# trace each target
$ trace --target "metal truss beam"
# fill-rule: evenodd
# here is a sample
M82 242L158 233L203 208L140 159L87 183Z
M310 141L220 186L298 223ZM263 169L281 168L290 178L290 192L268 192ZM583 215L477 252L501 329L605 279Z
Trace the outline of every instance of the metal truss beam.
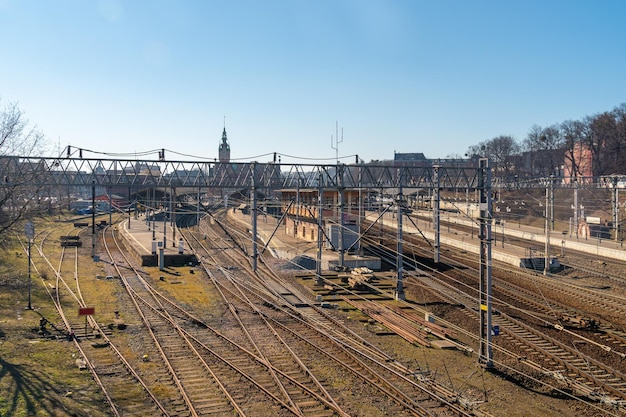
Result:
M120 186L131 187L192 187L215 188L248 188L253 178L257 189L315 188L321 180L325 187L353 189L387 189L402 186L405 190L435 187L432 166L398 166L393 164L355 164L351 165L248 163L228 163L185 161L105 159L0 156L0 179L6 184L23 183L26 178L29 184L44 186L69 186L90 187L94 185L112 187ZM478 186L477 167L439 166L439 187L451 189L472 189Z

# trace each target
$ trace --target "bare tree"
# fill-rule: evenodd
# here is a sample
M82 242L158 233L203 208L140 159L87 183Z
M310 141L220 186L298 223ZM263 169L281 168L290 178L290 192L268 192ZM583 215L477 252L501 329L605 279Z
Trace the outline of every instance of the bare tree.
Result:
M509 181L515 167L515 160L520 150L520 146L512 136L505 135L501 135L468 148L466 155L471 158L479 156L486 157L490 159L492 163L492 168L495 176L507 181Z
M592 170L594 176L600 176L612 173L607 163L607 144L612 141L611 136L614 131L614 120L612 115L608 111L597 115L587 117L585 120L585 144L591 150L592 156Z
M530 170L530 175L536 177L545 177L557 174L563 158L562 154L563 144L563 140L558 125L542 128L534 124L531 128L526 138L523 143L523 147L526 151L528 163Z
M562 152L563 146L563 140L561 136L559 127L557 124L544 129L542 137L542 142L544 145L543 151L547 164L547 175L555 175L557 174L563 160Z
M608 155L610 158L610 168L613 173L623 174L626 173L626 104L622 104L615 108L611 113L614 119L614 131L611 137L612 141L607 144Z
M25 162L22 158L38 156L45 152L45 137L35 126L30 126L23 113L15 103L10 103L0 110L0 163L5 174L0 180L0 236L6 237L7 233L24 219L28 218L39 211L39 191L40 187L37 183L35 178L29 178L20 173L26 170L19 169L21 164L34 163L29 161Z
M488 146L493 159L502 178L509 181L514 165L514 161L513 157L519 153L520 149L519 145L512 136L501 135L490 140Z
M522 141L523 159L523 163L520 169L524 173L526 177L533 177L541 175L543 165L541 155L541 139L543 128L537 125L533 125L529 130L527 137Z
M568 120L560 124L561 136L563 140L565 165L568 168L566 174L570 177L570 181L577 178L592 174L591 171L590 161L585 157L587 153L587 149L584 143L585 126L584 122Z
M626 104L621 104L612 110L591 116L587 116L581 120L569 120L546 128L534 124L521 144L517 146L511 137L501 136L470 146L465 156L474 159L480 156L490 158L494 163L495 175L510 176L514 174L520 178L536 178L562 174L572 178L593 176L597 177L613 174L626 174ZM560 171L564 165L565 172Z

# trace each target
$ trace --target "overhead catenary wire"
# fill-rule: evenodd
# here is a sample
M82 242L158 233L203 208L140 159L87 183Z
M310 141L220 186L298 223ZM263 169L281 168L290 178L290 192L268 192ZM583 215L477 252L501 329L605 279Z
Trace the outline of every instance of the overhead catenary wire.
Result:
M84 157L84 153L90 153L96 155L100 155L117 158L122 158L135 159L141 156L157 155L157 160L165 159L164 153L195 159L201 161L218 161L218 157L214 156L205 156L181 152L166 148L158 148L141 151L127 152L112 152L100 151L71 145L67 145L59 154L59 158L66 158L78 156L80 158ZM318 161L353 160L359 156L355 154L333 157L315 157L294 155L277 152L268 152L263 154L234 158L230 158L230 162L247 162L266 157L279 157L290 158L295 160Z

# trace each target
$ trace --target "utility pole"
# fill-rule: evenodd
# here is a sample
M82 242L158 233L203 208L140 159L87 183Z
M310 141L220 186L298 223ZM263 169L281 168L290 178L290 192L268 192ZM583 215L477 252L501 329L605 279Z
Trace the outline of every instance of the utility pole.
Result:
M550 175L550 230L554 230L554 175Z
M92 260L95 260L95 248L96 244L95 231L95 180L92 180L92 255Z
M343 169L343 165L337 164L339 187L338 191L339 197L339 243L339 265L344 268L345 261L344 257L345 253L344 248L344 195L343 176L344 172Z
M109 186L107 189L108 193L109 207L109 225L113 224L112 223L112 200L111 189Z
M197 198L197 208L196 225L199 229L200 223L200 215L201 203L200 198L201 192L201 188L199 185L198 189Z
M362 170L363 166L362 160L360 164L359 163L359 159L357 154L356 161L359 165L358 172L358 183L359 191L358 189L359 194L358 199L358 213L357 230L358 238L361 239L361 230L362 222L364 215L364 198L362 192ZM361 246L359 242L359 253L361 252L360 250Z
M156 238L156 234L155 230L156 226L155 222L156 222L155 218L156 200L156 188L152 188L152 200L150 204L151 208L152 226L152 239L155 240Z
M252 249L253 267L253 271L257 272L257 256L258 252L257 243L257 213L256 178L256 162L252 162L251 167L252 172L251 179L252 206Z
M479 303L480 313L480 346L479 361L485 368L489 369L493 367L492 334L492 311L491 294L492 290L491 261L491 235L492 213L491 186L491 170L488 158L480 158L479 163L478 180L480 220L480 229L479 233L480 245L480 288L479 295L480 299Z
M177 247L176 232L176 187L170 187L170 226L172 230L172 241L173 247Z
M433 171L435 187L435 195L433 210L433 217L435 237L434 252L434 262L439 264L440 260L440 192L439 171L440 165L435 164L433 167Z
M322 272L322 261L323 239L323 229L322 231L323 223L323 175L319 173L318 188L318 216L317 245L318 253L317 251L316 274L316 285L320 286L323 285Z
M294 236L298 236L299 219L300 213L300 196L301 178L298 178L296 193L296 202L295 207L296 213L294 227Z
M397 251L396 264L397 270L397 286L395 294L395 300L405 300L405 295L403 287L403 248L402 244L403 234L402 228L403 206L402 172L399 168L398 173L398 193L396 202L397 214Z
M612 196L613 218L614 238L615 242L618 242L619 218L619 188L617 187L618 179L617 177L613 177L613 191Z
M166 202L165 200L167 192L167 188L164 186L163 190L164 192L163 198L161 199L162 205L163 227L163 249L165 250L167 246L166 241L167 243L166 231L167 233L167 223L166 212L167 214L166 206Z
M543 271L543 275L548 275L550 268L550 220L549 211L550 207L549 205L551 184L551 180L550 183L546 184L546 203L545 218L546 240L544 252Z
M578 239L578 225L579 221L578 202L578 183L575 177L574 182L574 208L574 232L577 239Z

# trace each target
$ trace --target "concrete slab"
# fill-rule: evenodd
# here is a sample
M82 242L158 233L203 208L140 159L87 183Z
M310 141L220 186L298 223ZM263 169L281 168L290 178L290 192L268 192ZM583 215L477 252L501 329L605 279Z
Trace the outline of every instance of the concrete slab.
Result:
M443 339L439 340L434 340L430 342L431 347L438 349L456 349L457 345L447 340Z

